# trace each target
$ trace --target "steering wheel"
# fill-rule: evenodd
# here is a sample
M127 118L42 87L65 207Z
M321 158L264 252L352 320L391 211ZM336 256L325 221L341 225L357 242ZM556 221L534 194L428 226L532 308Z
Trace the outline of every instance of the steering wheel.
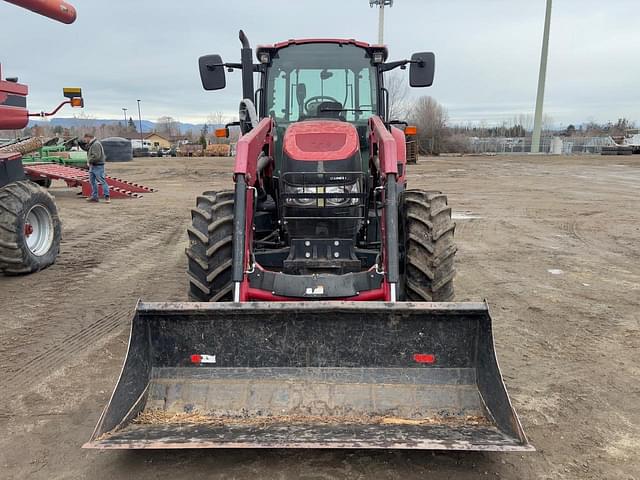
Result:
M307 114L311 113L309 106L315 103L316 104L315 109L315 114L319 114L321 112L317 112L317 109L320 104L326 102L333 102L341 105L343 104L333 97L328 96L324 95L320 95L314 96L306 100L304 104L304 108Z

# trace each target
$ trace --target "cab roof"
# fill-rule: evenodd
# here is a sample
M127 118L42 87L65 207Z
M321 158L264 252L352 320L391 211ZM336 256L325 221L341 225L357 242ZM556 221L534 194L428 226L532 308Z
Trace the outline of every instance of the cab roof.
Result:
M340 44L344 45L349 44L368 50L370 52L374 51L383 53L383 61L386 61L388 54L388 48L384 45L378 45L352 39L326 38L309 38L307 39L291 39L273 44L267 45L259 45L256 50L256 54L259 58L260 53L265 52L271 53L274 51L294 45L321 43Z

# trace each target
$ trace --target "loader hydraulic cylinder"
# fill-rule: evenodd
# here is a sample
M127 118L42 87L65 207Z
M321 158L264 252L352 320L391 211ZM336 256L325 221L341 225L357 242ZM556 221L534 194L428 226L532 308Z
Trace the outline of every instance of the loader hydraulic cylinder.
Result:
M387 280L390 284L391 294L390 302L394 302L397 300L396 289L399 280L398 227L398 213L397 188L396 175L392 173L386 175L385 208L385 225L386 255L386 262Z
M247 188L244 174L237 174L235 184L234 207L233 247L232 268L232 280L234 284L234 301L239 302L240 285L244 276L246 228L246 200Z

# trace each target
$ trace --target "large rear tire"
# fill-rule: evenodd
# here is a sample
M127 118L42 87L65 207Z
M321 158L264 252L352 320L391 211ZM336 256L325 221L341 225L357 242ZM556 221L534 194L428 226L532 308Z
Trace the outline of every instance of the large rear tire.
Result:
M420 190L406 190L401 197L400 219L401 223L400 240L403 244L404 258L401 267L402 280L401 297L407 301L434 301L441 302L452 301L454 297L453 280L455 276L454 258L457 250L454 239L455 225L451 218L451 209L448 205L446 196L439 192L428 192Z
M192 224L188 229L189 246L186 250L188 261L189 296L192 301L209 302L228 301L232 300L232 248L234 191L222 191L220 192L206 192L197 198L197 207L191 210Z
M13 275L32 273L43 269L54 263L59 252L61 235L61 224L53 197L45 190L31 181L25 180L11 183L0 189L0 271L6 274Z

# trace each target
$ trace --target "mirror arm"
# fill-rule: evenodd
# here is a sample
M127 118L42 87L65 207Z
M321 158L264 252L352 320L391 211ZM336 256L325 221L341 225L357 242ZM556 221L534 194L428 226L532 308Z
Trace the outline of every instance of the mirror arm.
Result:
M212 71L217 67L236 68L240 69L242 67L241 64L237 63L216 63L214 64L207 64L206 66L207 70Z
M207 64L206 66L209 71L213 71L217 67L224 67L230 69L242 69L242 63L217 63L215 64ZM260 64L253 64L253 72L262 72L264 67Z
M390 62L382 64L380 68L382 72L389 71L397 68L406 66L408 64L417 64L421 67L424 67L425 62L422 60L410 60L406 59L404 60Z
M411 62L412 61L404 59L406 60L403 60L385 63L380 66L381 71L383 72L392 70L396 68L401 67Z

